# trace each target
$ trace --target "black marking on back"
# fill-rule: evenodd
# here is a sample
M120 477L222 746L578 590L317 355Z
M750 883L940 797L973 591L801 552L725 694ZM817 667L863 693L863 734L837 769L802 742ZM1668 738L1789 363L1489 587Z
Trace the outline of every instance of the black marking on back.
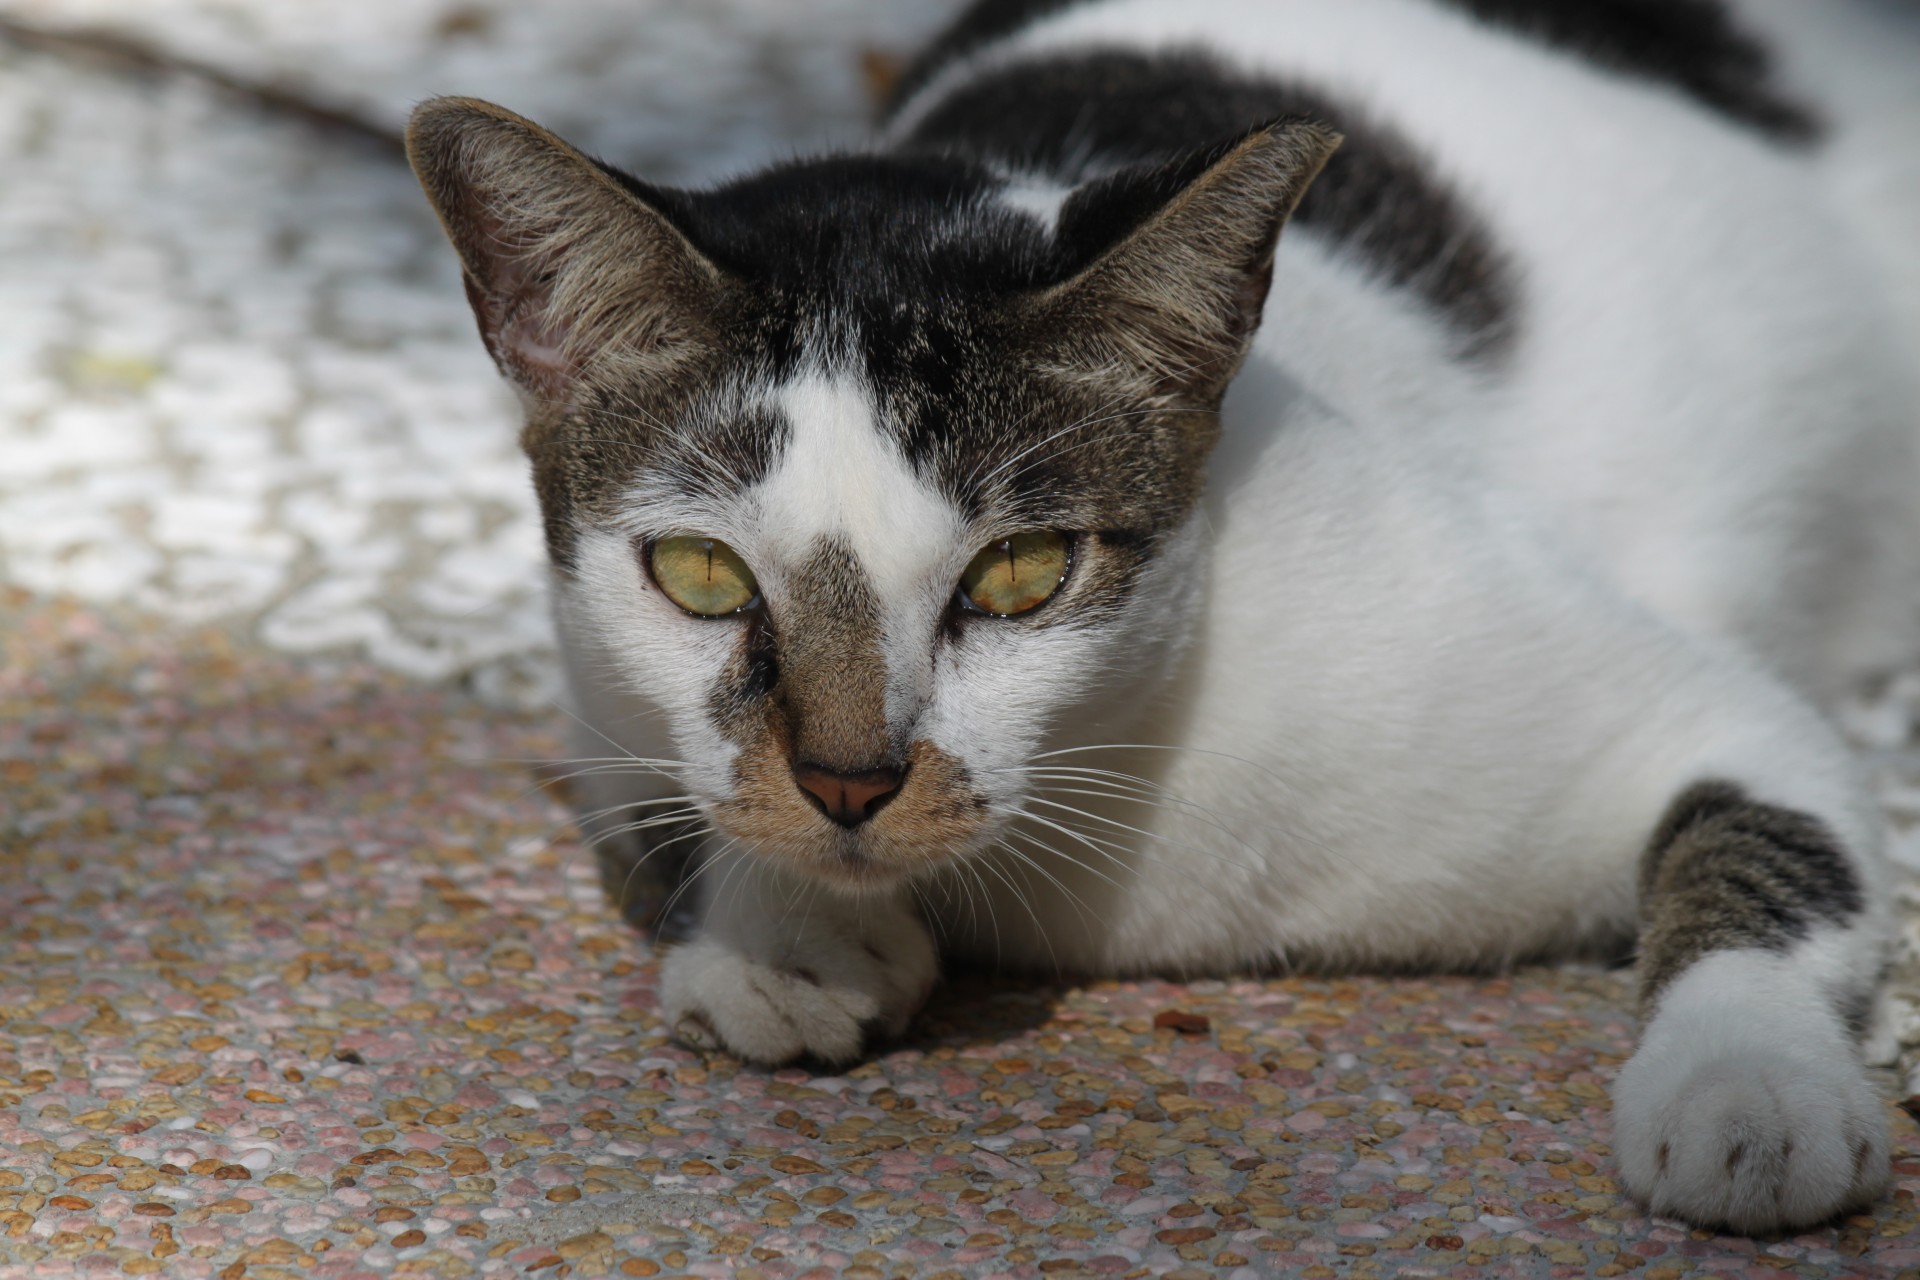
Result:
M1721 0L1441 0L1482 20L1582 56L1606 68L1672 86L1697 103L1784 143L1805 144L1817 141L1822 129L1813 111L1784 94L1774 82L1772 60L1766 47L1737 25Z
M961 155L1003 169L1047 175L1070 185L1124 166L1165 165L1281 117L1304 116L1329 123L1347 136L1294 215L1293 223L1332 238L1389 281L1423 296L1463 337L1466 354L1495 355L1512 331L1518 293L1512 270L1477 217L1403 138L1335 97L1296 84L1238 75L1207 54L1190 51L1155 54L1102 51L1017 61L970 80L928 108L905 141L905 149ZM1112 242L1114 218L1129 205L1123 194L1103 189L1096 203L1077 195L1063 207L1057 236L1071 244L1083 227L1096 241ZM1151 209L1165 196L1142 185L1140 208Z
M927 85L944 68L1051 15L1089 0L977 0L909 64L893 86L887 110L893 111Z
M1481 21L1576 54L1610 70L1670 86L1698 104L1787 144L1817 142L1822 128L1813 110L1784 93L1775 82L1769 50L1734 21L1722 0L1434 0L1464 11ZM891 105L896 108L927 86L943 69L1058 12L1090 0L978 0L913 62L897 83Z

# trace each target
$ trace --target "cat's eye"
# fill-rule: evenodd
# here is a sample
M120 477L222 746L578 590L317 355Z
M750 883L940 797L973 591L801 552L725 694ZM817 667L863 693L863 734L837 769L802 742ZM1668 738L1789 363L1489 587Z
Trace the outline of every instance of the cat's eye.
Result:
M742 558L731 548L719 540L690 536L675 536L654 541L649 552L649 569L662 592L677 606L700 617L717 618L741 612L759 601L757 582Z
M1012 616L1028 612L1053 597L1065 578L1071 562L1071 543L1065 535L1052 531L1036 531L1017 534L993 543L979 552L961 575L957 597L964 608L996 616Z

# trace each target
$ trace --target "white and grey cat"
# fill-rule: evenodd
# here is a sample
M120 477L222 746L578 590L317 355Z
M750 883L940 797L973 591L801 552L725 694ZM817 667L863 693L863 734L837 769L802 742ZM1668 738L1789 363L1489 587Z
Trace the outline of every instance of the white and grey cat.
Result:
M1615 1088L1616 1145L1627 1185L1659 1212L1749 1231L1812 1223L1872 1197L1887 1181L1887 1123L1856 1051L1887 938L1879 814L1819 706L1861 672L1919 649L1920 11L1888 0L983 0L913 67L872 150L789 163L706 192L649 187L494 105L440 98L415 113L410 155L460 254L486 345L523 394L563 636L590 754L626 753L591 779L594 829L702 845L699 932L663 960L665 1014L681 1038L763 1061L848 1058L906 1025L936 980L939 954L1095 974L1382 966L1491 967L1535 957L1638 953L1647 1024Z

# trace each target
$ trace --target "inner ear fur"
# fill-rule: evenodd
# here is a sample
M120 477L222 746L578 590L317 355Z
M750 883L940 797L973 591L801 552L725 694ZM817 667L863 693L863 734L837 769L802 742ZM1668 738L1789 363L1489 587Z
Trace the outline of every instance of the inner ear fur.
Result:
M1262 312L1271 283L1275 247L1283 226L1342 139L1337 132L1317 122L1291 118L1259 128L1207 158L1198 175L1078 274L1030 300L1030 331L1042 335L1042 362L1069 376L1145 380L1147 394L1182 407L1213 407L1238 369Z
M583 154L543 128L497 105L471 98L441 97L416 107L406 133L407 155L463 265L466 290L487 349L504 373L526 392L545 401L567 401L591 375L659 376L707 345L722 280L719 272L664 215Z

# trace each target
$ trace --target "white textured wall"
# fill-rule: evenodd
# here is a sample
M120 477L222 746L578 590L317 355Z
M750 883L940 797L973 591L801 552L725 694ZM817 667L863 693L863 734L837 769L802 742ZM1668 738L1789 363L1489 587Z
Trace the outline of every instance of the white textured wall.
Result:
M549 680L540 549L524 465L513 448L514 411L472 332L453 260L396 150L211 87L194 75L158 73L0 42L0 582L188 619L236 618L284 650L360 648L387 666L431 678L471 672L487 693L521 701ZM695 182L862 130L868 109L862 52L910 48L950 12L949 0L565 0L513 6L426 0L21 0L0 5L0 17L45 31L102 33L398 131L412 103L442 91L490 96L651 177Z

